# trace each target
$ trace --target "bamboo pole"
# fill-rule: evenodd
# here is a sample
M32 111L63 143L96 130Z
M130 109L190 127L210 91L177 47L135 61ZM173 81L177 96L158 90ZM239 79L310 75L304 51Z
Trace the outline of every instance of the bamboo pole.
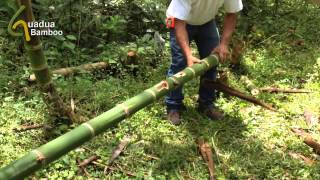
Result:
M104 62L96 62L98 63L93 63L85 64L78 66L74 67L70 67L57 69L52 71L52 74L63 75L61 76L66 76L83 71L93 71L95 70L107 68L109 65L108 63ZM29 77L29 82L33 82L36 81L36 76L35 74L31 74Z
M203 60L202 62L186 68L184 70L146 90L134 97L115 107L95 118L85 123L65 134L30 152L21 158L13 162L0 170L0 180L5 179L5 180L20 179L29 175L59 158L79 146L88 141L95 136L100 134L117 124L124 119L131 116L136 112L162 97L171 91L205 72L218 64L218 57L215 55L211 55Z
M29 57L32 70L34 73L38 83L40 86L40 90L44 93L43 98L49 109L52 114L62 117L68 117L70 121L75 121L76 118L74 113L72 112L71 108L67 107L63 102L57 91L51 78L51 74L48 67L47 61L44 55L42 44L38 36L30 36L29 34L29 41L25 41L25 47ZM21 19L23 19L26 23L31 22L35 20L32 9L31 0L16 0L18 7L26 7L22 12ZM30 33L30 29L29 31L25 31L24 33ZM11 28L13 27L8 27ZM24 27L27 28L29 27Z

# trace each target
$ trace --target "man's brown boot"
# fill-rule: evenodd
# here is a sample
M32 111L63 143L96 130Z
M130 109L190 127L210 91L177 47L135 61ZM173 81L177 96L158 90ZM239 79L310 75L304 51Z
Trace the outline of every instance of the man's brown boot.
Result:
M198 108L198 112L199 112L204 115L208 117L209 119L214 120L222 120L220 119L224 118L224 113L213 107L208 107L204 108L200 106Z
M169 111L167 117L168 121L172 124L175 125L179 125L181 123L181 119L179 111Z

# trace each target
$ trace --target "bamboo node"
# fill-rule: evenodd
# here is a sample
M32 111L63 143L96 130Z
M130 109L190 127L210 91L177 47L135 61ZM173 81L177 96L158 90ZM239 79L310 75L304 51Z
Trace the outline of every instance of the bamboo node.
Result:
M157 100L157 97L155 92L150 89L148 89L144 91L152 95L153 99L156 100Z
M200 62L202 63L200 64L205 64L209 69L210 65L206 60L204 60Z
M180 72L176 74L175 73L174 77L179 78L186 76L186 73L184 72Z
M32 151L37 157L37 159L35 159L43 165L47 164L45 162L46 158L42 152L36 149Z
M124 111L127 117L131 116L130 115L130 112L129 107L125 106L127 105L122 104L118 104L118 106L122 108Z
M90 131L93 138L95 135L95 131L93 127L88 123L84 123L83 126L87 127Z
M168 82L164 80L165 81L161 81L159 84L155 85L155 90L156 88L157 92L159 92L165 89L168 90L169 90L169 86Z
M29 45L26 45L25 48L30 51L36 51L42 49L42 42L38 44L33 46Z
M36 67L31 65L33 71L41 71L47 69L48 69L48 67L47 63L44 64L40 66L38 66Z
M180 85L180 83L176 78L172 77L168 78L171 79L174 83L175 88L176 87Z
M185 68L189 70L193 73L193 77L197 76L196 75L196 73L194 69L190 67Z

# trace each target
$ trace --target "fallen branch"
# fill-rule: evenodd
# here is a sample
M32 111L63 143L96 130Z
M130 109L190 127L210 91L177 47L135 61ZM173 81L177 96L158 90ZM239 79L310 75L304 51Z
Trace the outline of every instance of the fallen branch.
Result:
M312 148L315 153L319 155L320 155L320 144L315 141L310 134L306 132L302 129L292 128L291 130L298 136L302 138L305 144Z
M78 166L80 167L84 167L91 163L99 158L98 156L94 155L90 157L89 158L84 160L85 161L80 162Z
M214 164L212 151L210 145L202 139L198 139L198 141L197 143L202 156L204 160L207 164L209 172L210 178L208 179L213 180L215 180L216 179L215 168Z
M303 160L306 165L311 166L316 162L314 160L303 155L298 153L290 152L289 153L289 154L292 158L300 160Z
M85 166L79 166L79 167L83 173L84 173L87 178L90 178L91 177L87 170L86 170ZM77 163L80 164L81 163L80 160L77 160Z
M53 70L52 73L53 74L59 75L66 76L83 71L93 71L95 70L107 68L109 65L108 63L104 62L99 62L95 63L85 64L79 66L66 68L56 69L58 70ZM32 82L36 81L36 79L35 74L33 74L29 76L29 81Z
M53 127L47 125L41 124L34 124L32 125L22 125L19 127L12 129L16 132L22 132L35 129L39 129L45 127L43 128L49 129Z
M251 96L246 95L243 93L226 85L218 80L217 81L213 81L206 79L205 78L202 82L204 85L212 89L216 89L217 90L228 94L232 96L234 96L252 103L256 105L257 105L261 106L269 110L274 111L278 111L271 106Z
M312 91L303 90L299 89L281 89L274 87L267 87L265 88L261 88L258 90L262 92L275 93L312 93Z
M129 137L125 137L118 145L113 151L112 155L108 162L108 165L111 165L115 160L123 151L129 143L130 142L130 138Z

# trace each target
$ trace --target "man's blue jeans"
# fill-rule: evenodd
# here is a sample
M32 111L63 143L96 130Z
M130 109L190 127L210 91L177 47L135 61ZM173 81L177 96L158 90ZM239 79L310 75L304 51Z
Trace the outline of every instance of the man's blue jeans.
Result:
M186 26L189 38L189 42L194 40L197 46L200 57L202 59L210 55L213 49L219 45L220 38L219 37L219 33L214 20L202 25L188 25ZM176 40L175 31L174 29L170 29L170 42L172 58L172 62L168 71L167 75L168 77L172 76L177 73L186 68L187 64L186 60L178 43ZM182 86L170 92L166 97L165 101L168 111L180 111L183 107L183 103L184 95L183 97ZM200 85L199 92L199 97L198 102L200 107L213 107L213 102L215 98L215 91L212 90ZM204 78L211 80L215 80L217 73L216 66L201 76L200 80Z

